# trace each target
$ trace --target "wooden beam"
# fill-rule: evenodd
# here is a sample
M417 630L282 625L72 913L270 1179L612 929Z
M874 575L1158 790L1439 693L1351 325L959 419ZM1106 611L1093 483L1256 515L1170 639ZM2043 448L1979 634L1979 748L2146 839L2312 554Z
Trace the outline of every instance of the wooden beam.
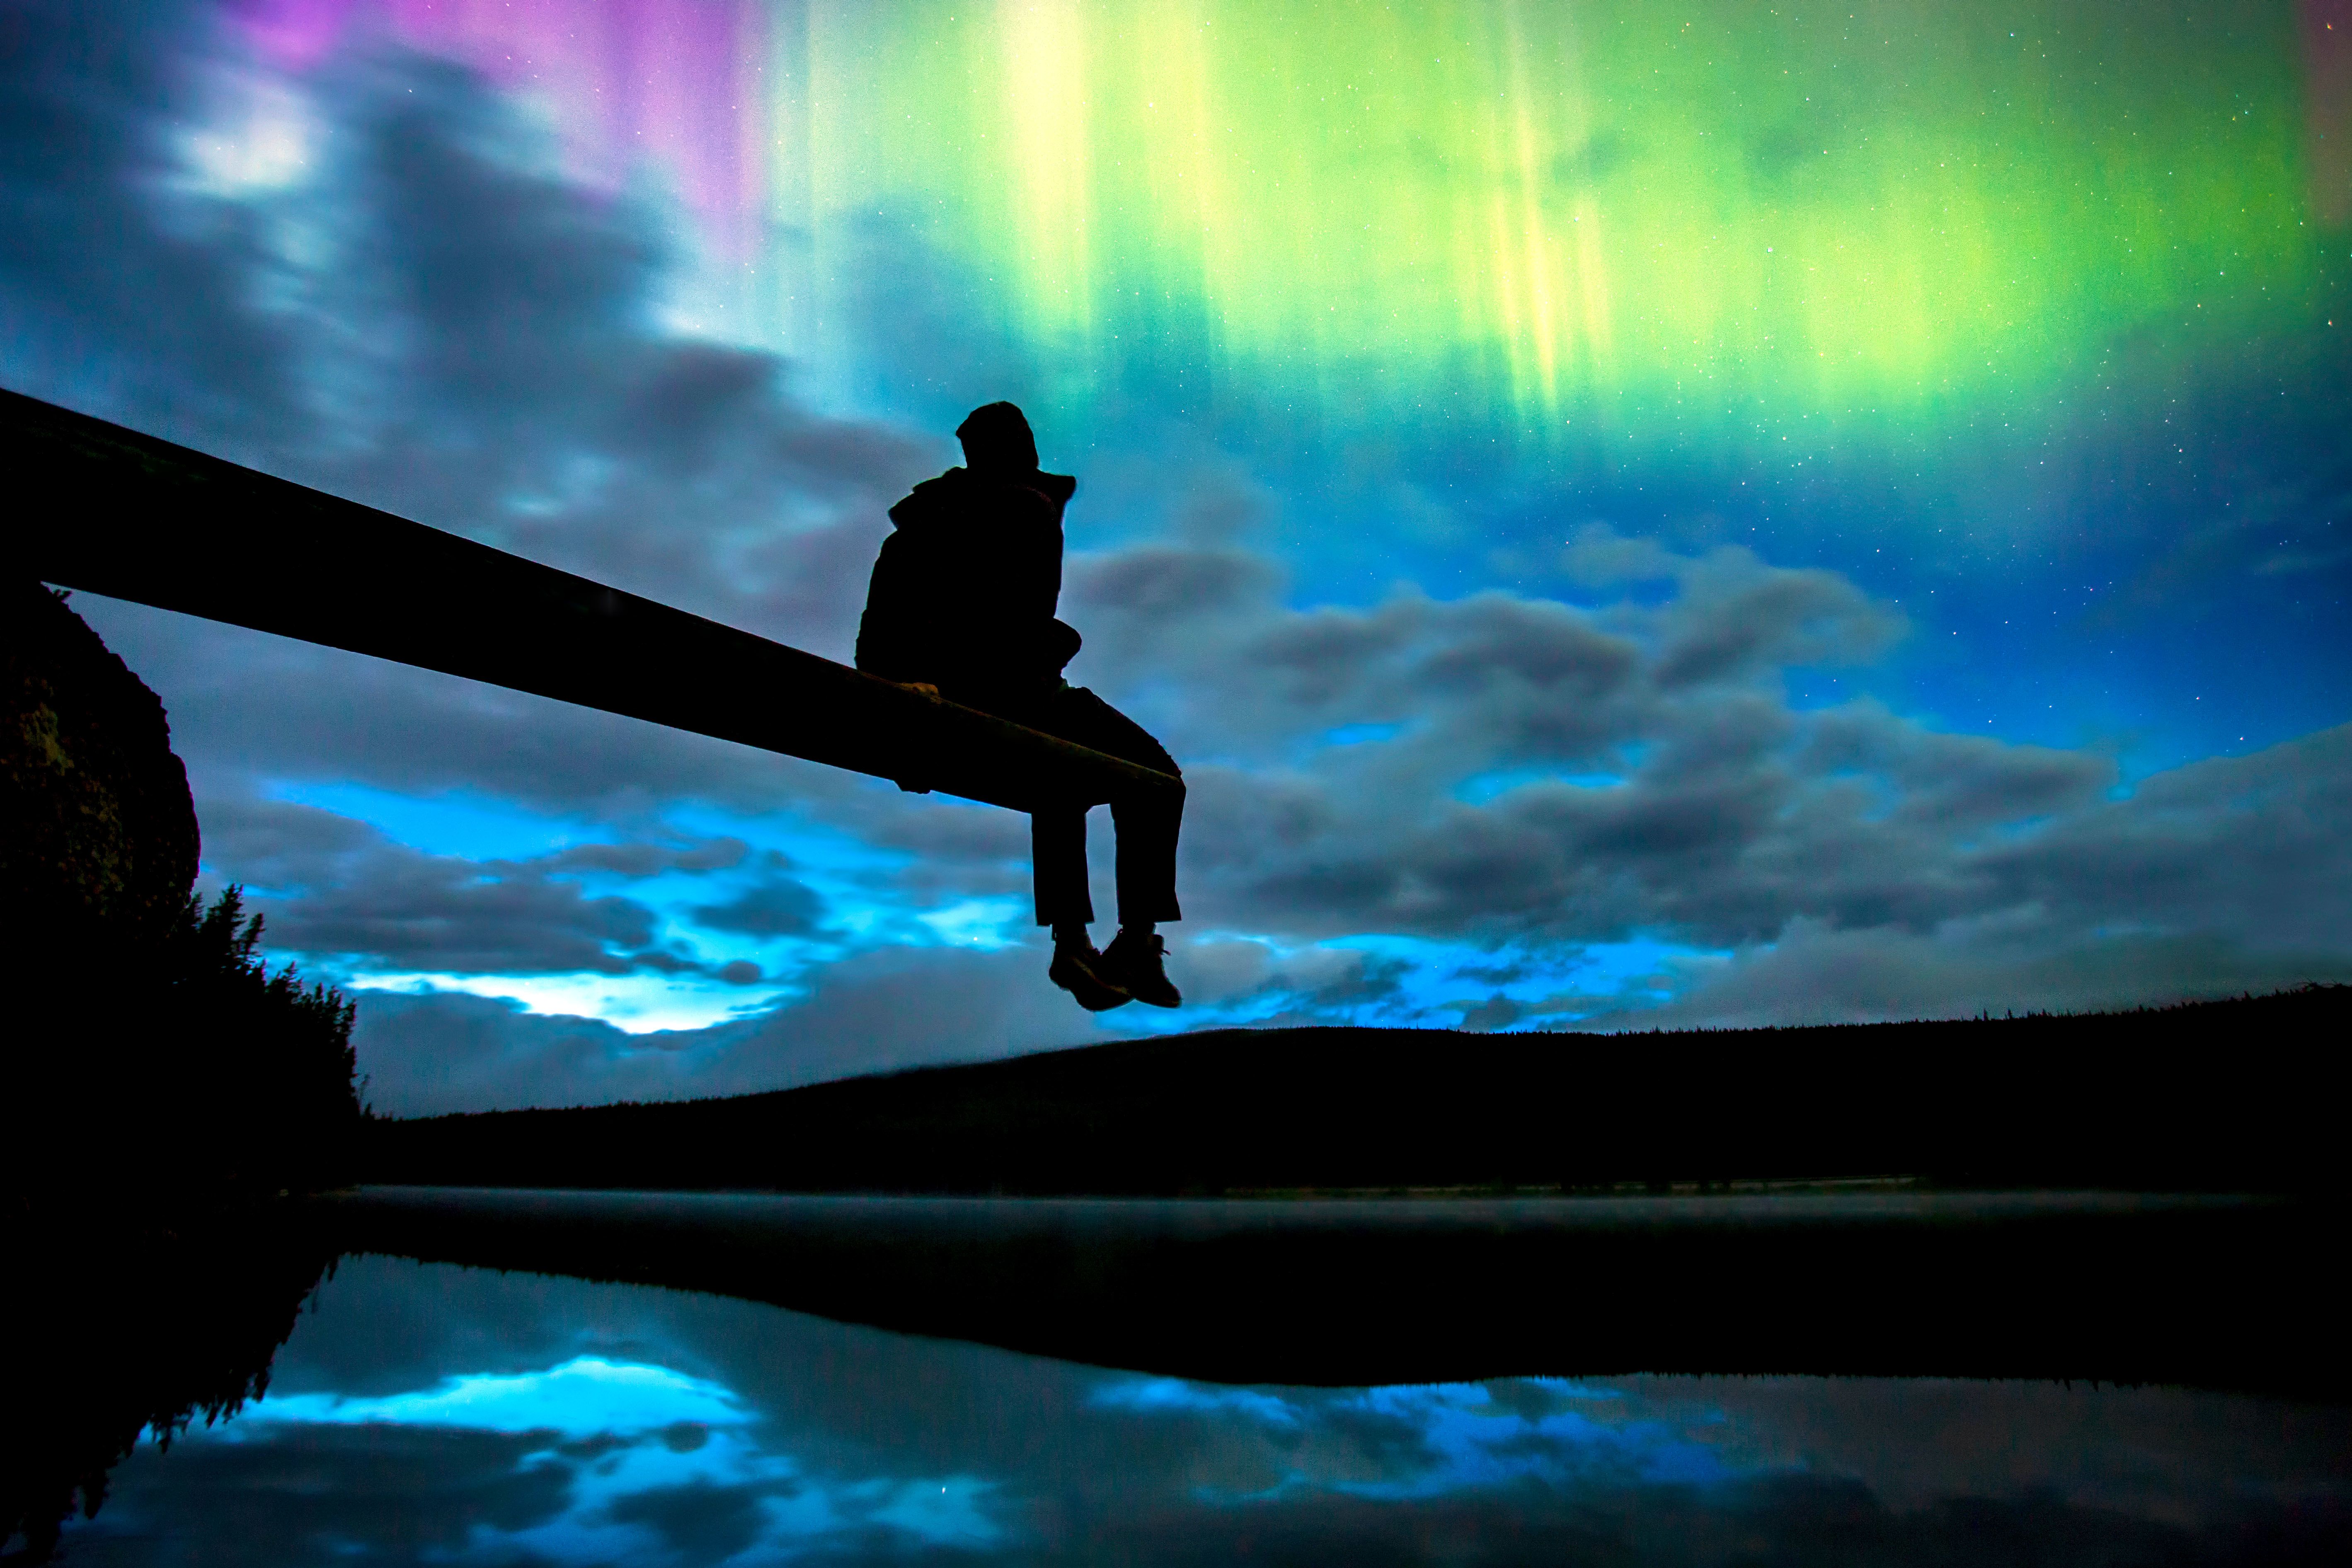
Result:
M13 392L0 392L0 482L6 485L5 559L41 580L427 668L1024 811L1048 801L1089 803L1181 786L1175 779L951 703L938 702L842 664L501 550Z

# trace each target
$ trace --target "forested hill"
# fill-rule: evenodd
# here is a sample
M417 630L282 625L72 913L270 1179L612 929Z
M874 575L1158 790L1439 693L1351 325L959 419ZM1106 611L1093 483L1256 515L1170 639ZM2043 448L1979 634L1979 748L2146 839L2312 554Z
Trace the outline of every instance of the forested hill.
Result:
M704 1101L488 1113L369 1124L361 1164L369 1181L457 1185L1014 1194L1165 1194L1303 1189L1547 1188L1910 1176L1942 1186L2012 1185L2224 1190L2340 1189L2347 1042L2352 1042L2352 986L2314 986L2270 996L2116 1013L1829 1027L1618 1034L1490 1034L1342 1028L1210 1031L842 1081L772 1093Z

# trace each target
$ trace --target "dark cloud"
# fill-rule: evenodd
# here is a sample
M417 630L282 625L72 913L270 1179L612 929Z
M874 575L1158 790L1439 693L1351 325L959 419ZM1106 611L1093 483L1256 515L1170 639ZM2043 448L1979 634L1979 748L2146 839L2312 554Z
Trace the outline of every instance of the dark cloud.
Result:
M452 974L701 973L707 966L655 946L659 922L652 908L630 896L587 892L583 876L642 879L674 873L706 874L740 866L748 850L740 840L579 845L523 860L474 859L425 852L390 841L370 827L315 808L283 802L206 797L206 865L213 881L247 883L254 907L265 915L270 945L361 970Z
M1900 618L1825 573L1779 570L1731 549L1683 558L1650 542L1588 533L1575 547L1588 578L1671 581L1671 597L1589 612L1490 593L1444 604L1407 594L1365 609L1288 610L1265 590L1254 613L1219 605L1224 644L1172 617L1107 685L1177 666L1194 692L1172 715L1178 751L1240 752L1255 765L1192 768L1189 904L1212 923L1297 936L1381 929L1454 938L1538 931L1556 944L1657 935L1746 951L1741 973L1793 964L1774 950L1839 932L1874 952L1871 962L1794 971L1773 1019L1969 1010L2008 975L2041 1006L2168 997L2346 967L2342 800L2352 797L2352 738L2332 730L2242 758L2215 758L2147 779L2120 800L2108 757L1940 733L1868 700L1799 710L1780 689L1782 671L1806 660L1865 658L1900 631ZM1089 591L1119 574L1088 562L1076 586L1097 614L1116 618L1135 597ZM1708 1001L1676 1015L1754 1007L1693 972L1683 978ZM2201 946L2205 961L2167 971L2145 960L2147 944ZM1384 730L1363 743L1298 750L1301 741L1352 723ZM1464 798L1464 783L1500 775L1492 793Z
M695 844L678 845L644 843L587 844L567 848L545 857L541 862L550 874L592 872L643 878L671 872L697 873L731 869L743 863L751 850L741 839L723 836Z
M620 896L589 896L576 883L551 879L541 868L506 862L480 862L389 847L361 857L338 883L309 888L298 898L262 901L275 944L315 956L353 958L391 969L460 974L625 973L639 966L634 953L653 946L656 919L646 905Z
M1982 861L2008 900L2047 907L2056 918L2083 924L2127 921L2142 929L2201 931L2260 946L2344 951L2347 891L2352 888L2352 726L2343 726L2242 757L2209 758L2144 780L2126 798L2054 821L2032 843L1989 845Z
M915 854L924 862L949 862L956 875L971 876L978 865L1017 862L1025 876L1030 846L1028 821L1018 814L950 800L933 799L917 809L877 810L870 815L865 830L870 841Z
M544 172L544 150L480 83L443 65L391 57L353 66L320 89L321 169L310 183L222 208L259 211L335 247L322 260L205 252L278 308L152 298L100 324L110 339L79 349L72 362L139 363L157 319L200 318L282 344L270 354L225 339L215 366L192 356L178 369L252 418L211 422L135 385L95 404L35 357L12 360L11 382L452 528L823 652L845 654L886 504L936 461L925 445L882 428L820 418L790 398L778 360L666 335L649 319L659 246L637 209L581 192ZM275 776L332 772L419 790L467 782L543 805L695 796L751 807L845 784L772 757L348 655L85 599L108 634L165 695L194 767ZM99 169L50 161L19 169L20 186L48 185L19 198L122 230L140 244L166 245L166 216L130 151L168 143L175 99L124 93L113 111L141 129L84 141ZM68 225L35 226L54 265L0 276L0 307L33 322L78 319L62 285L109 247ZM108 80L77 80L79 54L60 43L39 66L52 98L107 102ZM187 69L188 37L131 29L152 78ZM255 365L267 369L274 403L237 391ZM79 26L105 33L112 24L93 11ZM42 26L71 32L52 6Z
M1506 985L1524 978L1529 974L1529 966L1523 961L1457 966L1448 978L1495 986Z
M823 897L803 882L782 873L789 863L782 856L771 853L765 860L761 879L722 904L697 905L692 911L697 923L710 929L765 937L811 935L822 926L825 905Z
M892 946L856 954L813 973L807 997L740 1030L730 1053L728 1075L744 1084L799 1084L864 1071L946 1061L986 1059L1047 1046L1080 1043L1101 1036L1043 977L1047 955L1040 945L990 951L935 946Z
M629 1034L599 1020L530 1013L518 1003L452 993L362 992L355 1044L373 1103L386 1114L424 1114L483 1108L604 1103L623 1099L671 1099L788 1087L868 1071L987 1058L1103 1037L1043 977L1047 956L1042 947L981 952L957 946L888 946L856 954L813 971L804 996L760 1019L699 1030Z
M1666 691L1700 684L1738 679L1795 664L1855 661L1874 653L1895 634L1901 622L1872 602L1843 579L1824 570L1753 572L1738 552L1725 550L1722 564L1706 563L1686 579L1685 597L1655 669L1657 684Z
M367 824L323 810L256 800L242 794L201 797L198 805L206 869L221 881L240 883L258 890L299 891L333 878L349 858L383 846L383 835Z
M768 1517L761 1488L727 1487L703 1481L636 1492L614 1501L605 1512L615 1523L646 1526L659 1540L662 1549L680 1561L720 1563L740 1554L761 1541Z
M1525 1017L1530 1009L1525 1005L1501 993L1496 993L1479 1002L1454 1004L1461 1009L1460 1028L1472 1032L1507 1029Z
M404 60L360 74L350 177L335 185L362 236L354 252L364 277L346 308L394 346L369 449L311 465L329 486L824 653L845 652L854 630L855 595L883 530L882 507L935 464L937 444L814 414L791 399L776 357L667 335L651 320L654 289L667 259L647 216L630 205L591 197L549 172L537 141L471 76L449 66Z
M562 1512L571 1479L566 1470L525 1459L545 1447L545 1435L316 1424L248 1443L177 1442L168 1453L143 1448L110 1476L110 1495L91 1529L73 1535L72 1556L96 1561L150 1562L155 1541L135 1521L206 1542L205 1554L262 1562L299 1562L334 1542L383 1542L402 1561L426 1562L467 1550L483 1530L520 1530Z
M666 803L692 799L750 813L806 800L852 800L868 786L856 776L732 744L451 677L83 594L73 605L167 701L175 744L201 788L217 795L250 791L259 780L298 779L354 780L415 796L467 788L547 812L635 820Z
M2198 931L2177 935L2090 932L2028 909L1924 932L1890 927L1836 929L1811 920L1793 921L1772 945L1742 950L1728 957L1672 961L1651 988L1675 992L1671 1000L1632 1007L1610 996L1559 997L1530 1011L1580 1013L1576 1030L1722 1027L1802 1022L1838 1022L2126 1008L2174 998L2269 992L2311 981L2352 981L2352 963L2339 947L2256 945Z
M662 1036L632 1036L600 1019L530 1014L519 1003L457 993L363 992L354 1040L370 1104L382 1114L421 1115L496 1107L603 1103L627 1099L687 1097L677 1053Z
M809 1083L861 1072L998 1057L1114 1038L1124 1019L1079 1014L1046 979L1047 949L1037 941L991 950L952 946L889 946L856 952L806 972L793 1000L760 1017L699 1030L630 1034L596 1020L530 1013L519 1003L465 995L364 991L354 1041L377 1109L394 1114L746 1092ZM1349 948L1276 949L1260 942L1213 938L1175 944L1170 973L1191 998L1268 1024L1312 1023L1395 1009L1404 1022L1405 960Z
M1591 941L1669 929L1708 942L1759 941L1805 914L1872 923L1949 914L1958 848L1970 831L2080 805L2113 775L2105 760L1937 735L1864 704L1812 715L1791 710L1778 684L1790 664L1867 655L1900 624L1890 613L1826 573L1775 570L1738 549L1681 559L1652 547L1633 569L1677 579L1683 591L1647 610L1626 604L1603 614L1493 592L1445 603L1408 592L1365 609L1287 610L1264 584L1252 612L1222 603L1223 639L1171 618L1145 636L1119 620L1133 600L1095 591L1118 563L1089 561L1076 577L1079 598L1127 636L1132 664L1108 674L1142 685L1173 665L1188 685L1174 727L1180 756L1192 747L1255 765L1194 768L1191 867L1208 918L1246 929L1330 934L1354 929L1456 936L1536 925L1555 937ZM1313 747L1313 737L1354 725L1386 731L1360 744ZM1498 781L1482 800L1461 790L1490 776ZM1633 555L1634 540L1597 543Z
M135 411L150 427L215 432L243 442L298 416L291 386L295 332L257 308L255 294L272 265L254 214L183 193L172 131L204 108L200 64L211 37L211 12L180 0L132 6L88 6L67 0L25 0L0 12L0 332L8 386L121 416Z

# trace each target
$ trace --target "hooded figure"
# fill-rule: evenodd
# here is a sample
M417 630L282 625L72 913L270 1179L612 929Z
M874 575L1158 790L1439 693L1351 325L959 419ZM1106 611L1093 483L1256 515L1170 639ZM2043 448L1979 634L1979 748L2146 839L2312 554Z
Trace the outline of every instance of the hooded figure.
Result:
M958 687L960 702L984 694L995 701L971 704L989 710L1051 690L1083 642L1076 631L1055 618L1063 569L1062 510L1076 486L1075 477L1040 472L1031 430L1017 406L1003 402L975 411L959 430L969 464L920 484L888 512L897 530L886 539L874 570L857 643L857 667L898 682Z
M974 411L958 430L967 464L920 484L888 513L895 526L877 560L857 641L857 668L1179 778L1177 763L1149 734L1086 689L1068 686L1060 673L1083 644L1076 631L1055 618L1062 570L1064 507L1076 486L1074 477L1042 472L1030 426L1015 404L999 402ZM1087 932L1094 915L1087 883L1083 809L1045 807L1032 812L1036 919L1055 932L1051 978L1093 1011L1137 1000L1174 1008L1181 998L1164 973L1165 946L1155 925L1181 918L1173 882L1183 795L1172 800L1114 800L1120 931L1107 950L1097 953Z

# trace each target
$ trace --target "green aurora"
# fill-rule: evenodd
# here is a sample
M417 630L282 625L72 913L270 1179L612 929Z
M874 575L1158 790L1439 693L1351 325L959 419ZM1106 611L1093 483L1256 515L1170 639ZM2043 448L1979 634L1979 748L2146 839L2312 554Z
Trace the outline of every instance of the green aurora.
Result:
M765 273L785 344L821 363L855 358L845 299L868 259L849 214L890 218L978 278L1000 330L1032 350L1069 415L1122 393L1166 396L1173 363L1193 408L1230 413L1236 396L1303 408L1331 433L1479 423L1538 450L1576 441L1723 448L1916 433L1988 407L2025 409L2095 381L2117 344L2261 338L2309 321L2320 274L2294 8L2235 5L2220 17L2159 16L2138 4L1760 8L1738 4L1152 4L808 7L803 26L776 29L770 215L790 235Z

